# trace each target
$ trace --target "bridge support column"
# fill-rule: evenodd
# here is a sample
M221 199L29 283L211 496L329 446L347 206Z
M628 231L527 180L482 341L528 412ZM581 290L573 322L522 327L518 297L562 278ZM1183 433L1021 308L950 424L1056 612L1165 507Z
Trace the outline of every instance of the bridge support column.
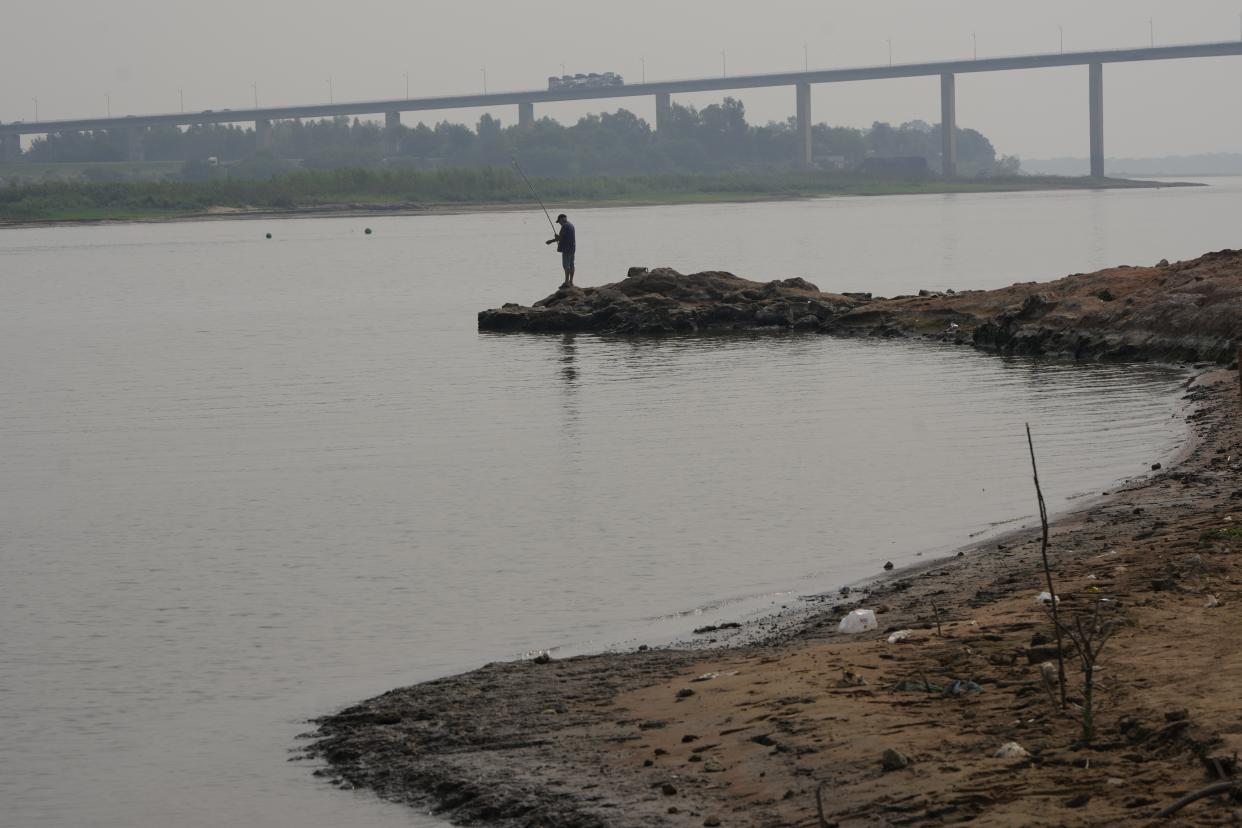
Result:
M145 128L129 128L124 131L125 149L127 160L131 162L140 162L145 161L145 151L144 144Z
M656 131L658 135L666 135L670 125L671 111L671 94L666 92L656 93Z
M798 163L804 166L810 166L812 162L812 156L811 91L810 83L797 83L796 88L796 118L797 150L796 159Z
M272 137L271 124L270 120L262 119L255 122L256 152L269 151L272 146Z
M21 160L21 152L20 135L14 134L7 134L5 135L0 135L0 162L5 163L14 163Z
M951 73L941 74L941 92L942 176L947 179L956 177L956 110L955 75Z
M396 155L400 152L401 116L400 111L390 111L385 113L385 127L383 139L384 152L388 155Z
M1090 166L1090 175L1094 178L1104 177L1103 114L1103 88L1102 63L1090 63L1089 69Z
M518 123L519 127L526 128L534 127L534 106L533 102L520 102L518 105Z

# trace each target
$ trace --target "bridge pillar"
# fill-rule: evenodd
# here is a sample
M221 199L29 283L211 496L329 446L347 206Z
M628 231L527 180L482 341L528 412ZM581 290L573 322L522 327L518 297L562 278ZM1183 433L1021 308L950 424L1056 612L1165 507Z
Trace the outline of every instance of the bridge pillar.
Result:
M5 163L14 163L21 160L21 152L20 135L15 134L0 135L0 162Z
M519 127L526 128L534 127L534 106L533 102L520 102L518 105L518 123Z
M942 143L942 176L947 179L956 177L956 110L955 75L951 73L943 73L941 77L941 121Z
M666 134L670 125L671 109L671 94L666 92L661 92L655 94L656 102L656 131L658 135L662 134Z
M796 83L796 118L797 150L796 159L798 163L804 166L811 166L812 160L811 95L811 88L809 83Z
M1090 175L1094 178L1104 177L1103 116L1103 88L1102 63L1090 63L1089 68L1090 164Z
M266 119L255 120L256 151L258 152L271 150L272 145L272 138L271 121Z
M396 155L400 152L401 116L400 111L390 111L385 113L385 127L383 139L384 153L390 155Z
M143 128L129 128L124 130L124 134L126 158L129 162L140 162L145 161L145 156L144 139L146 130Z

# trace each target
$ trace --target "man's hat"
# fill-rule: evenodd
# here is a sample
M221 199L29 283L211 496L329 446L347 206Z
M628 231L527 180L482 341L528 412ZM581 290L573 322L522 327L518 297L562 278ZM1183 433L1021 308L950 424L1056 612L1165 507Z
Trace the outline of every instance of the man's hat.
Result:
M557 223L563 223L567 221L567 216L563 213L559 214L556 220Z

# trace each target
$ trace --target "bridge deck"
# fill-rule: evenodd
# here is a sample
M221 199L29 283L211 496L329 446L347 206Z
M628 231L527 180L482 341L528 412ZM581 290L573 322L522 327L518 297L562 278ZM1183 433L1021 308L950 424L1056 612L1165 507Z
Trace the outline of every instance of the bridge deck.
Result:
M1116 50L1087 51L951 61L665 81L594 89L536 90L309 105L161 114L107 118L91 118L0 124L0 135L26 134L171 125L183 125L344 116L540 103L632 97L668 93L682 93L871 80L1129 62L1242 55L1242 41Z

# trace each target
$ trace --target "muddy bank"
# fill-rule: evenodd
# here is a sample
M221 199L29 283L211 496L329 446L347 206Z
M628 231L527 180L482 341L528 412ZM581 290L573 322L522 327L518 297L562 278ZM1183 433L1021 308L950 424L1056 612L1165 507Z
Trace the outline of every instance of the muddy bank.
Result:
M319 773L344 788L362 787L460 822L514 826L817 825L816 790L822 790L825 823L832 825L936 825L971 819L991 825L1144 825L1181 794L1238 772L1234 751L1242 748L1242 716L1236 704L1242 669L1236 619L1242 600L1242 439L1237 372L1217 371L1186 389L1195 441L1182 462L1058 522L1050 545L1064 612L1069 618L1099 604L1119 623L1097 670L1097 733L1090 746L1081 742L1080 721L1050 701L1038 666L1055 656L1051 625L1033 597L1043 589L1037 529L961 551L962 555L839 598L794 631L777 632L766 642L713 651L639 651L569 659L493 664L463 675L393 691L321 720L310 755L329 764ZM1183 824L1221 824L1242 815L1220 799L1197 802L1181 813ZM840 615L858 605L877 611L880 629L855 637L835 632ZM1082 674L1069 651L1070 703L1082 700ZM1011 741L1026 754L1002 759L994 754ZM912 630L904 643L887 643L892 631Z
M1080 825L1155 824L1158 810L1211 781L1237 778L1242 722L1236 695L1242 680L1237 614L1242 602L1242 408L1237 371L1218 370L1187 383L1193 441L1181 461L1057 521L1049 547L1066 620L1103 612L1115 630L1094 672L1095 734L1083 739L1084 672L1067 646L1069 708L1060 708L1044 681L1044 666L1057 656L1052 624L1034 597L1044 589L1038 529L963 548L957 556L826 600L795 627L772 622L720 649L663 649L505 663L390 692L318 721L307 756L326 765L315 773L344 789L362 788L461 823L507 826L937 825L968 820L990 825ZM1070 354L1078 358L1231 360L1242 303L1242 252L1222 251L1189 262L1109 270L993 291L883 299L825 292L799 279L762 284L719 273L686 276L663 270L633 272L617 286L560 292L532 309L504 308L501 330L563 330L602 309L610 320L647 320L629 333L699 330L703 313L740 313L723 327L752 326L767 312L774 330L796 328L838 335L931 337L999 351ZM1195 803L1178 814L1182 823L1212 825L1242 819L1237 804L1218 798ZM836 632L839 618L855 606L876 611L879 628L853 637Z
M866 294L825 292L801 278L756 283L721 271L684 275L667 268L631 268L625 280L599 287L562 289L528 307L512 303L478 313L478 327L487 331L579 331L653 335L724 330L793 330L850 336L899 336L936 338L1005 353L1063 355L1078 359L1231 362L1242 328L1242 251L1224 250L1187 261L1147 267L1118 267L1043 283L1021 283L997 290L882 298Z

